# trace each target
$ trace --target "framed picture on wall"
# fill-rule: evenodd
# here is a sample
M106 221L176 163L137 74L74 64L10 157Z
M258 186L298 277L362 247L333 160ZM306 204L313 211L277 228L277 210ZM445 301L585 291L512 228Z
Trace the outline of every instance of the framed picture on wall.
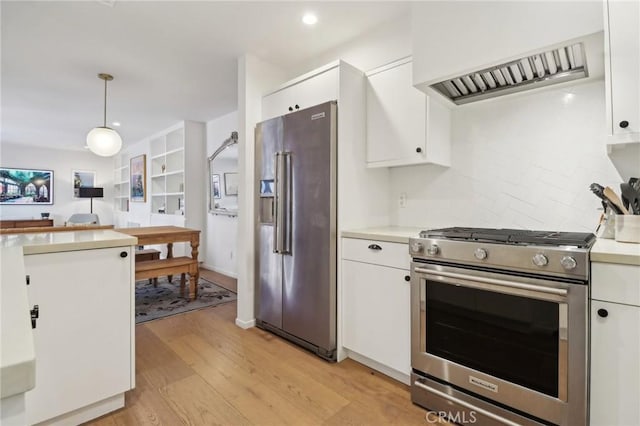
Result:
M78 199L79 195L79 191L80 187L95 187L96 181L96 171L89 171L73 170L72 174L73 188L73 196Z
M237 195L238 193L238 174L236 173L224 173L225 183L225 195Z
M221 197L220 179L220 175L218 174L212 174L211 177L211 197L214 199L220 199Z
M130 200L133 202L146 202L146 155L143 154L136 157L132 157L130 160Z
M53 204L53 170L45 170L22 169L0 167L0 204L5 205L14 205Z

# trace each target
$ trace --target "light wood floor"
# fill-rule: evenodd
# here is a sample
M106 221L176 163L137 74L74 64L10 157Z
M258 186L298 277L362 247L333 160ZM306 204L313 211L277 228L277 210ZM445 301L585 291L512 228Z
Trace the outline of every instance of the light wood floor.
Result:
M237 279L227 276L217 272L200 267L199 272L200 272L200 276L225 288L225 289L233 291L235 293L237 293Z
M126 407L90 423L102 426L125 425L396 425L425 425L425 411L410 402L409 388L352 360L331 364L271 334L256 328L244 330L235 325L236 302L148 322L136 327L136 389L126 394Z

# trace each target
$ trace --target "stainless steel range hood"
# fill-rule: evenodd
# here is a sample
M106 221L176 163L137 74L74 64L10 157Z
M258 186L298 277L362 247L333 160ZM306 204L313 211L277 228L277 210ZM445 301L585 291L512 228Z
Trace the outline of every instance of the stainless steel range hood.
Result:
M429 86L459 105L517 92L588 77L585 51L583 43L579 42L539 53L469 73L450 79L433 84Z

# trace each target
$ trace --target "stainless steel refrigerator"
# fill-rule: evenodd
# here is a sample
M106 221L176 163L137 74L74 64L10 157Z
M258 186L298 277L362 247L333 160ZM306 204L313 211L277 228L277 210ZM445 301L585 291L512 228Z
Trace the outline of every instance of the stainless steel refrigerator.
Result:
M256 317L258 327L271 331L312 351L323 358L334 361L336 357L336 256L337 168L337 102L329 102L259 123L256 128L257 227L256 304Z

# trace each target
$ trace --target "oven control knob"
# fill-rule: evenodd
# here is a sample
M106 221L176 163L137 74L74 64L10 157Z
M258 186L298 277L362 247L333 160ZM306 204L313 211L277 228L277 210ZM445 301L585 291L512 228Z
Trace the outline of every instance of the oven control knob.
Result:
M562 257L561 262L560 262L563 268L567 270L572 270L576 268L577 264L576 260L573 257L569 256L566 256Z
M412 242L411 245L411 251L415 253L420 253L423 251L424 247L424 246L422 243L418 242Z
M439 249L438 245L434 244L427 249L427 254L434 256L439 253Z
M487 258L488 254L486 250L482 248L477 248L474 252L474 257L479 260L483 260Z
M541 253L538 253L533 256L532 261L536 266L541 267L546 266L548 263L548 259L545 255Z

